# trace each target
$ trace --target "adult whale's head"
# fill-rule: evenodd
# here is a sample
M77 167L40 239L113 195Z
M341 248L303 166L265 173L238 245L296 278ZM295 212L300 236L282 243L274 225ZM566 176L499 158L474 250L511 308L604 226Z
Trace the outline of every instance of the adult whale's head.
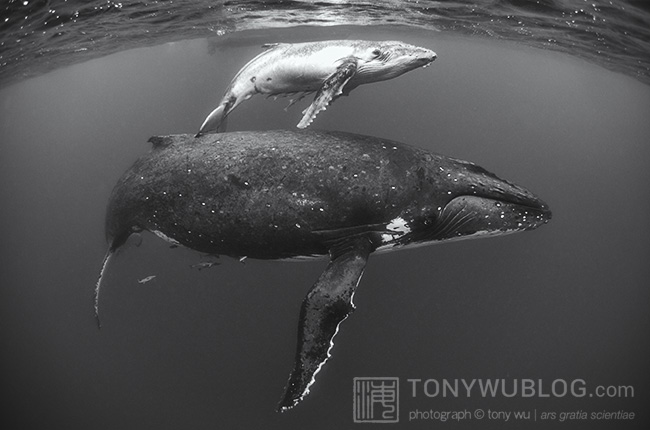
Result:
M107 210L106 231L109 247L102 269L103 273L111 256L133 232L147 230L167 240L205 253L265 259L329 256L329 263L304 300L300 314L296 360L280 409L285 410L294 406L307 394L316 374L326 360L339 324L353 309L352 298L370 253L446 241L503 234L534 229L552 218L548 206L527 190L498 178L475 164L427 152L408 145L376 138L342 133L273 131L226 133L195 138L186 134L152 138L153 150L135 163L123 176L113 190ZM102 277L101 273L96 286L97 296Z
M387 226L391 232L382 234L382 244L376 250L380 251L425 244L501 235L534 229L550 220L551 214L548 205L527 190L500 178L473 163L438 155L431 154L424 156L426 163L413 173L423 181L415 187L419 190L419 198Z
M356 55L359 59L356 80L363 82L373 82L391 79L420 67L426 67L437 58L436 53L429 49L412 45L398 41L360 41L363 43L357 48L359 51Z

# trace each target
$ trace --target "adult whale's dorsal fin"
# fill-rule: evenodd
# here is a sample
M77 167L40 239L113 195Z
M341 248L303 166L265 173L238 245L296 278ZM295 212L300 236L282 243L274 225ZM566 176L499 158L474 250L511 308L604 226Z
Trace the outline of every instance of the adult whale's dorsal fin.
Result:
M332 254L332 258L324 272L320 276L303 301L299 318L298 339L294 368L291 374L282 400L278 409L284 411L294 407L309 393L309 388L314 381L317 373L329 357L329 352L333 345L333 339L338 330L338 326L354 309L353 296L365 268L368 258L374 247L367 237L354 237L344 244L337 244L337 255Z
M357 70L358 62L356 57L351 56L342 59L341 64L337 67L336 71L325 80L322 86L317 93L311 105L303 111L303 117L297 126L302 129L308 127L319 112L326 109L327 105L337 97L343 93L343 88L349 80L353 77Z
M173 136L153 136L148 139L149 144L150 143L151 143L154 149L159 149L164 148L170 145L174 142L174 140Z

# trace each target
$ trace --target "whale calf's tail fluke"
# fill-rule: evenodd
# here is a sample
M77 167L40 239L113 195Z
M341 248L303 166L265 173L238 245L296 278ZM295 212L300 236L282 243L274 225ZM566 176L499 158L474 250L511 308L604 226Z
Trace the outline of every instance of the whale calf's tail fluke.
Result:
M218 107L216 108L207 116L195 137L199 137L205 133L213 131L217 133L226 132L227 116L235 107L241 101L236 96L227 94L222 100Z
M223 132L225 128L226 106L225 104L221 104L209 114L204 121L195 137L199 137L205 133L206 131L215 130L218 132Z

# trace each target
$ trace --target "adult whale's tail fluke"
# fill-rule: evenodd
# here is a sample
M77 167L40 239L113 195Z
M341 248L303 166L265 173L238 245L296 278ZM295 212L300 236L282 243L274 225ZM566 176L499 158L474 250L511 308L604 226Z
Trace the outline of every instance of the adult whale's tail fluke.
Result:
M127 239L136 232L125 222L124 218L114 215L110 205L106 222L106 233L109 246L104 257L99 275L95 285L94 294L94 311L97 327L101 329L101 323L99 315L99 296L103 281L104 275L113 257L118 249L127 242Z
M329 251L332 255L330 263L318 279L303 301L299 317L298 340L294 368L289 378L283 399L277 409L283 412L297 405L309 392L309 388L315 381L315 377L330 356L330 351L333 346L333 338L337 334L340 323L347 318L354 309L353 296L362 275L373 246L370 240L363 236L343 242L343 247L337 246L342 251Z
M94 310L96 323L98 328L101 328L101 324L99 316L99 295L102 282L104 274L112 257L114 253L113 249L109 248L107 251L103 260L102 266L95 286L94 295Z

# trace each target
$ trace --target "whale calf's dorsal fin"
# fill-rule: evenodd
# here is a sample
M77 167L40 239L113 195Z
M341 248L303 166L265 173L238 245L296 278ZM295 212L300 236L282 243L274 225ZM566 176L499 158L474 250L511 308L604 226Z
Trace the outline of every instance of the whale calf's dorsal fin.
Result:
M284 397L279 406L279 411L286 411L301 401L303 397L309 393L309 388L315 380L315 376L329 357L331 348L340 323L354 310L353 296L362 275L373 246L367 237L357 236L338 246L338 252L334 253L327 267L318 279L303 301L299 317L298 340L294 368L289 378Z

